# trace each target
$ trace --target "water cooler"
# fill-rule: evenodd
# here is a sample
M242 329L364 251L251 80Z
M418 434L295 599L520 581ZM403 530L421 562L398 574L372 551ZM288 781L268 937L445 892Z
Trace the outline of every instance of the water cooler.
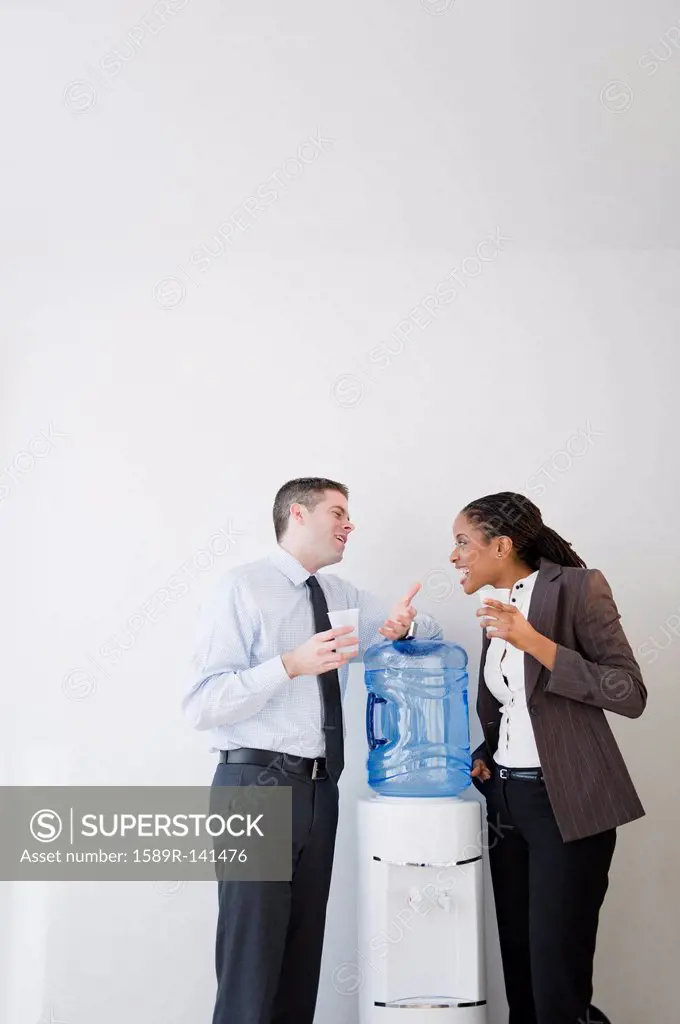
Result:
M480 803L460 797L470 784L467 655L457 644L417 639L377 644L365 653L369 796L359 801L359 906L360 1024L486 1024L483 912L482 820Z

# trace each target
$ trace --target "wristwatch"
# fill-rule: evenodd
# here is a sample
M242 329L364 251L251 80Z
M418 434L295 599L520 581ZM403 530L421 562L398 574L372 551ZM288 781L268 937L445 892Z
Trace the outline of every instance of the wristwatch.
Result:
M409 629L406 635L400 638L402 641L414 638L416 636L417 628L417 624L415 620L413 620L410 625Z

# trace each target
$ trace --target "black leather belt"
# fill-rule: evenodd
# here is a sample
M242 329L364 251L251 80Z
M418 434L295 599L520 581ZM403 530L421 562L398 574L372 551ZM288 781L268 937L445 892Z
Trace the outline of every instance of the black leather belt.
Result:
M543 782L543 771L539 768L507 768L499 766L497 770L499 778L506 780L510 779L522 781L539 782Z
M290 773L304 776L313 780L327 778L325 758L307 758L285 753L254 748L237 748L232 750L220 750L220 763L235 763L257 765L280 771L286 774Z

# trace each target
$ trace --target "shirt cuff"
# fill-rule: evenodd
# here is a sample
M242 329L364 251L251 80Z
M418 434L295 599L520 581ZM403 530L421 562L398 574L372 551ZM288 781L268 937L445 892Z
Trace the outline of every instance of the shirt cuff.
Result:
M273 695L284 683L291 680L282 661L282 656L278 655L241 674L248 677L254 691L266 697Z

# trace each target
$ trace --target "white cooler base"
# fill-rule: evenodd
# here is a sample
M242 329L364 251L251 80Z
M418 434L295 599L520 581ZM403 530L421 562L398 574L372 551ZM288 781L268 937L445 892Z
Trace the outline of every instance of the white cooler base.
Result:
M385 798L374 795L358 803L359 886L358 902L359 952L364 983L359 994L359 1024L487 1024L483 935L483 847L481 808L478 802L452 798Z

